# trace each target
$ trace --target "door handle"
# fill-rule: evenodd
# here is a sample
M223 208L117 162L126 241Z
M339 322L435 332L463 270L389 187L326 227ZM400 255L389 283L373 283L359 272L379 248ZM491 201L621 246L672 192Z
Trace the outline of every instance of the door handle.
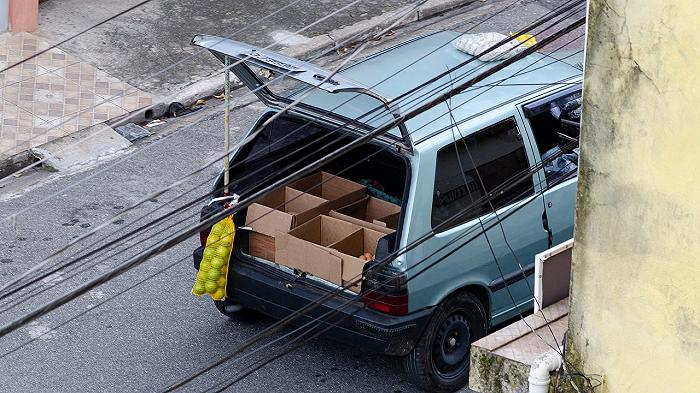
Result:
M553 237L552 232L548 224L548 220L546 211L544 211L542 215L542 221L543 227L547 234L548 248L551 248L553 243Z

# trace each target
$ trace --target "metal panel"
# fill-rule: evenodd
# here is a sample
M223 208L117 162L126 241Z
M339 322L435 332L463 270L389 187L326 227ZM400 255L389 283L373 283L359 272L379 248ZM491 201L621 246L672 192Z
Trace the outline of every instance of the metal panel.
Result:
M573 244L573 239L566 241L535 256L535 298L534 313L569 296L570 279Z

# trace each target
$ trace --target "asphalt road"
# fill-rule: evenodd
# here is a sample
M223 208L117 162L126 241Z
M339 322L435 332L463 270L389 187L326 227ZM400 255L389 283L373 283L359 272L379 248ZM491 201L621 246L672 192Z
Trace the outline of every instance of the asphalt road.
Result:
M212 74L220 68L209 53L191 45L190 40L194 34L208 34L224 36L263 47L277 42L275 49L302 43L313 37L401 7L412 2L397 0L324 0L320 1L250 0L203 0L193 1L171 0L154 0L149 3L64 44L60 48L85 60L113 76L143 90L164 95ZM51 42L58 42L127 8L139 4L142 0L111 1L107 0L63 0L42 2L40 12L39 34ZM182 64L154 77L149 77L163 67L186 58ZM266 19L260 19L277 11L278 13ZM321 19L338 10L329 18Z
M190 254L199 241L193 237L71 303L0 339L0 391L62 392L67 391L143 392L156 391L196 371L271 324L270 320L253 323L229 320L219 314L208 299L194 297L189 293L194 277ZM223 116L220 104L212 101L205 110L171 121L157 129L156 135L133 146L128 152L74 172L53 174L38 170L16 179L0 190L0 283L6 282L105 221L110 223L94 236L62 253L60 260L67 261L92 241L106 241L147 221L156 215L136 219L159 207L157 214L168 212L208 190L216 170L209 167L178 186L119 217L114 216L159 189L174 182L212 160L221 150ZM335 391L416 392L406 380L397 359L370 354L362 350L320 338L249 376L229 391L244 392L304 392ZM195 222L200 205L179 214L136 239L102 249L110 257L91 259L78 269L43 279L39 289L45 292L6 312L7 300L0 300L0 323L4 323L124 261L127 257ZM509 2L496 0L398 31L395 36L375 43L372 51L426 32L446 28L465 30ZM554 1L531 1L480 26L478 31L510 31L552 8ZM221 383L246 368L257 355L227 364L190 384L185 391L200 391ZM244 105L233 113L235 138L248 129L263 108L260 104ZM243 104L253 96L238 91L237 100ZM17 212L15 222L5 218ZM196 185L195 192L180 195ZM126 247L133 248L112 257Z

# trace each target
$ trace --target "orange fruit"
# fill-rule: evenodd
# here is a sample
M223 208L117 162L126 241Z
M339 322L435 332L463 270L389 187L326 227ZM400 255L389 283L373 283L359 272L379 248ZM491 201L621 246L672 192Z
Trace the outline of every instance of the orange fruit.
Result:
M207 246L208 246L219 241L219 236L218 236L215 234L210 234L207 239Z
M194 294L199 296L203 295L206 291L205 285L203 282L199 282L199 281L194 284L192 291Z
M210 294L213 294L218 288L215 281L206 281L205 286L206 292Z
M217 269L211 268L213 269L210 269L207 275L209 281L210 280L214 281L218 280L221 275L220 271Z
M219 245L216 249L216 255L222 258L224 258L228 257L229 253L229 247L227 247L223 245Z
M199 270L202 271L207 272L211 267L211 263L212 262L203 260L200 264L200 266Z
M215 300L220 300L224 298L225 296L225 292L223 288L221 288L217 290L210 296Z

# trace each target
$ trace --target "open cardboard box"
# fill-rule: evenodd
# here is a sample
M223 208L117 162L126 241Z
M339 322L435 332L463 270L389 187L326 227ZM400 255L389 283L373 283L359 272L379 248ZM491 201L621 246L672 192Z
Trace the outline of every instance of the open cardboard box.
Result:
M400 206L394 204L368 195L367 197L333 211L330 215L371 229L385 233L391 233L398 228L398 224L400 215Z
M318 172L289 184L287 186L327 200L330 209L335 209L352 203L360 199L366 195L366 187L360 184L344 178L336 176L326 172Z
M328 212L329 208L327 200L287 187L282 187L271 192L248 207L245 225L251 228L249 240L249 254L275 262L275 237L278 232L285 232L315 217Z
M286 233L278 232L275 241L277 263L306 272L340 285L342 281L342 260L340 256L334 255L329 247L360 229L354 224L327 216L321 215L310 220Z
M322 215L307 222L286 233L278 233L276 237L277 262L286 266L308 273L339 285L344 284L355 279L361 275L364 264L368 262L362 260L358 257L367 252L375 255L378 240L386 234L376 231L345 221ZM360 291L360 285L356 285L348 289L356 292Z
M370 260L363 260L358 257L368 252L375 256L378 242L386 234L366 228L361 228L351 234L343 239L329 246L332 250L333 254L341 258L342 266L342 284L344 285L356 280L361 276L364 265ZM357 293L361 290L359 282L348 289Z

